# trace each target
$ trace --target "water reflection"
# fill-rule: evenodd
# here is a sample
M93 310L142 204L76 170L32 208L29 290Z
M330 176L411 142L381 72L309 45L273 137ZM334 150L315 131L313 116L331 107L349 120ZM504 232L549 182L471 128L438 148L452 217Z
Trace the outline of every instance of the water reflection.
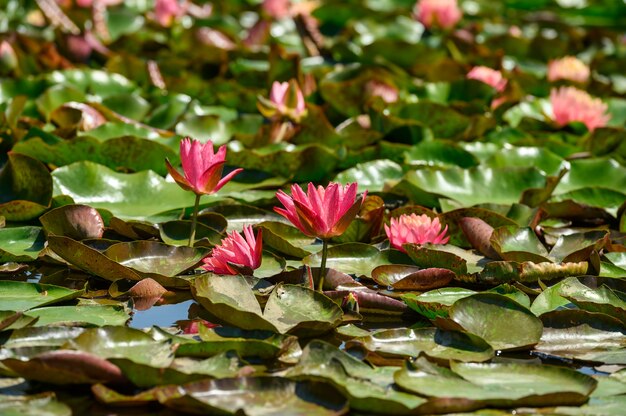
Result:
M175 304L165 304L157 306L154 306L146 310L141 311L135 309L129 324L130 327L141 329L155 326L167 327L174 326L176 321L181 320L185 320L189 318L188 309L197 303L193 300L187 300L183 302Z

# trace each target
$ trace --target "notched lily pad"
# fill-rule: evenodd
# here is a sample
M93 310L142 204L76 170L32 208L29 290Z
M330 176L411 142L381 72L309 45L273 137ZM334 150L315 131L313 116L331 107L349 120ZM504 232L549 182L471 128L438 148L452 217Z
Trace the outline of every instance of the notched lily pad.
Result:
M263 310L249 285L242 276L204 275L196 279L192 285L192 293L195 299L206 308L208 312L220 320L243 329L260 329L281 333L306 331L307 334L317 334L330 330L341 322L342 312L338 305L322 294L306 287L286 284L278 284L271 293Z

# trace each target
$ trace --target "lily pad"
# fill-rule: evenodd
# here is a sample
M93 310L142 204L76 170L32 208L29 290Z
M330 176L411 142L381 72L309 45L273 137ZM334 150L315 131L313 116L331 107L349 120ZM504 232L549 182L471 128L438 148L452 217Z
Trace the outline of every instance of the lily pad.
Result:
M469 332L482 338L486 341L495 349L499 350L522 349L530 347L539 342L543 328L542 322L526 308L509 298L498 294L486 293L479 293L461 299L455 302L450 309L449 315L452 320Z
M196 279L192 286L192 294L210 313L223 321L243 329L253 329L268 330L279 333L296 332L306 329L314 333L321 333L329 330L340 323L342 313L339 307L331 300L318 292L304 287L293 285L277 285L272 292L263 311L253 293L251 288L242 276L236 276L205 275Z
M399 265L383 265L375 268L372 272L372 278L379 284L385 286L391 286L395 289L404 290L428 290L433 289L447 285L456 275L451 270L439 268L434 268L420 269L420 267Z
M0 303L3 310L24 311L34 308L75 299L84 294L85 290L74 290L63 287L52 285L22 282L0 280Z
M295 415L303 414L320 415L330 415L341 414L346 410L347 402L341 393L335 388L325 383L310 381L302 381L298 382L278 377L258 377L226 378L185 384L181 386L171 386L158 389L155 394L159 401L166 406L177 411L228 414L272 414Z
M28 156L17 153L8 153L8 160L0 170L0 187L4 190L0 194L0 216L4 216L9 221L28 221L44 213L49 206L52 195L52 179L46 167L39 161Z
M329 247L326 267L340 270L345 273L369 277L373 269L379 265L392 264L410 264L410 260L408 256L396 250L380 250L368 244L356 243L347 243ZM321 263L321 251L303 258L302 262L307 265L314 266L319 266Z
M288 377L300 380L323 380L332 384L348 397L351 408L359 411L379 413L409 414L426 401L422 398L399 390L393 385L393 375L397 369L393 367L380 367L374 368L354 357L321 340L314 340L305 347L301 360L298 364L287 372Z
M385 356L398 357L415 357L423 353L433 358L441 360L453 360L465 362L482 362L493 358L494 352L490 345L479 337L467 333L455 331L449 331L433 328L407 329L395 329L379 331L368 336L355 338L348 343L347 347L360 346L370 352Z
M30 226L18 227L0 228L0 263L5 262L29 262L35 260L44 247L45 241L45 236L40 227Z
M567 403L584 404L598 383L591 377L567 368L545 365L505 363L460 363L452 362L449 369L433 365L421 360L418 368L405 368L396 374L396 382L405 389L428 397L448 399L448 406L457 401L457 405L466 406L468 410L477 404L481 406L489 405L498 407L527 406L552 406ZM516 378L511 378L511 374L517 374Z
M104 231L104 222L99 212L94 208L84 205L66 205L61 207L53 209L40 217L40 221L48 233L71 238L75 240L80 240L92 238L102 238Z

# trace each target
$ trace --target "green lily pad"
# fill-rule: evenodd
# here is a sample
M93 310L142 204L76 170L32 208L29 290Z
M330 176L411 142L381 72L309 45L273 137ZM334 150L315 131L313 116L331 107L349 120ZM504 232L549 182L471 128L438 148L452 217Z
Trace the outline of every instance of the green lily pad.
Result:
M583 404L596 386L597 382L591 377L567 368L545 365L506 363L460 363L452 362L449 369L436 366L421 360L416 363L420 368L405 368L396 374L396 382L405 389L428 397L449 399L446 404L450 405L456 402L469 410L478 404L484 406L510 407L517 406L545 406L576 403ZM517 377L511 378L514 373Z
M450 307L458 300L472 295L478 293L472 290L456 287L446 287L429 291L418 295L414 293L403 294L401 298L410 308L429 319L434 320L438 317L448 318Z
M292 381L284 378L264 376L258 377L225 378L217 380L204 381L185 384L181 386L169 386L158 389L155 394L159 401L166 406L177 411L228 414L274 414L295 415L299 414L322 415L331 415L340 414L347 409L347 401L337 389L325 383L312 381Z
M25 221L35 218L43 213L49 207L52 195L52 179L46 167L39 161L28 156L17 153L9 153L7 162L0 170L0 186L3 190L0 194L0 216L4 217L9 221Z
M489 343L496 350L518 349L524 349L539 343L543 328L542 322L526 308L508 297L492 293L479 293L460 299L454 303L449 312L450 318L470 333L477 335ZM510 324L515 321L515 325Z
M368 244L356 243L346 243L330 247L328 250L328 256L326 267L339 270L345 273L369 277L373 269L378 266L388 264L410 264L411 260L403 253L396 250L380 250ZM306 265L317 266L321 265L321 251L303 258L302 262Z
M88 205L97 208L105 208L116 216L123 219L142 219L169 210L186 207L193 206L194 200L193 194L182 189L175 183L166 182L162 177L150 171L144 171L132 174L117 173L104 166L89 162L79 162L56 169L53 173L54 189L54 195L67 195L72 197L76 203Z
M74 290L59 286L24 282L0 280L0 302L4 310L25 311L33 308L76 299L86 292L83 290Z
M379 192L383 191L387 182L394 182L400 180L403 176L403 170L400 165L390 160L384 159L380 159L374 161L366 162L355 166L338 174L334 179L335 182L344 184L356 182L358 185L358 192L362 192L366 191L373 192Z
M141 280L141 276L135 271L111 259L97 250L91 248L68 237L50 235L48 238L48 247L66 261L84 271L112 281L120 279Z
M341 321L342 313L339 307L331 300L320 293L304 287L293 285L277 285L271 293L263 311L248 284L242 276L206 275L196 278L192 285L192 293L198 302L204 306L211 314L223 321L243 329L251 329L268 330L279 333L296 332L306 330L312 333L322 333L338 325Z
M58 306L42 307L34 309L28 311L28 316L39 318L34 325L39 327L53 325L86 326L125 325L130 318L129 311L124 306L114 305L80 305L76 306Z
M467 267L466 260L452 253L441 250L438 245L421 246L413 244L405 244L404 247L408 255L417 266L425 268L441 268L450 270L456 274L454 275L461 276L467 274Z
M254 371L251 366L246 366L236 355L225 352L203 360L188 358L177 358L168 365L155 363L151 364L142 363L126 358L108 358L111 362L121 369L123 374L137 387L146 388L161 385L174 384L178 385L209 378L221 378L236 377L241 374L246 374Z
M548 250L545 247L539 240L534 231L530 227L521 228L510 226L495 229L490 239L492 246L501 258L510 261L522 262L526 261L538 263L546 262L550 262Z
M306 257L310 254L312 250L307 250L307 248L315 243L316 239L304 235L301 231L294 227L281 222L271 221L263 221L258 226L263 229L263 240L264 244L276 250L281 253L298 258Z
M286 373L288 377L300 380L323 380L332 384L348 397L351 409L367 412L395 414L409 414L426 401L422 398L399 390L393 385L393 375L397 369L393 367L378 367L374 368L354 357L321 340L314 340L305 347L300 362Z
M579 262L588 260L592 252L601 250L608 241L609 234L605 231L589 231L589 232L564 235L560 236L550 252L550 257L559 262Z
M407 329L398 328L399 329L383 330L367 336L355 338L348 343L348 347L355 346L360 346L368 351L385 356L396 357L415 357L423 353L431 357L441 360L453 360L465 362L482 362L493 358L494 352L490 345L477 336L462 332L454 331L449 331L433 328Z
M429 169L422 169L408 172L405 177L409 183L426 192L450 198L459 202L465 207L484 203L511 204L519 201L523 191L529 188L542 188L545 184L545 176L535 168L487 168L481 166L469 169L451 168L441 171L437 171Z
M126 243L118 243L110 246L104 251L104 255L114 261L137 272L144 277L151 277L156 280L162 280L158 276L174 277L193 267L199 263L207 254L206 250L182 246L172 246L157 242L151 241L135 241Z
M452 141L442 140L435 140L433 141L424 141L411 147L405 154L404 158L405 164L412 167L433 166L449 167L454 166L464 168L470 168L478 165L478 160L471 154Z
M0 263L5 262L29 262L35 260L44 247L45 241L45 236L40 227L28 226L20 227L0 228Z
M561 310L544 313L541 318L544 323L544 330L541 340L534 348L538 352L563 359L622 365L626 362L626 328L620 320L604 314L572 309L573 310Z
M159 224L160 236L164 243L173 246L185 246L188 244L191 231L192 221L174 220L176 221L169 221ZM207 226L202 223L197 223L196 228L195 241L201 240L206 238L211 245L219 245L223 237L220 232Z
M232 327L218 327L210 329L200 325L198 333L200 338L199 342L191 339L178 337L171 340L180 344L176 352L176 357L187 357L206 358L230 351L233 351L242 357L254 357L264 359L277 358L280 362L291 363L296 361L302 353L297 338L293 336L277 334L271 331L251 330L243 330Z
M87 329L78 336L65 344L65 348L86 352L105 359L118 358L124 358L136 363L154 366L167 367L174 360L174 347L169 341L157 341L143 331L122 326L103 326L98 328Z

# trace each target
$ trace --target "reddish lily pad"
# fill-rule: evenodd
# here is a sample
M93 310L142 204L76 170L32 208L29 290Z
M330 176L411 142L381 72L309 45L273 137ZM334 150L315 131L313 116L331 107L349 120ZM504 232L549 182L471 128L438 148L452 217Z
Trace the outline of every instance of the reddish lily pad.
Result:
M422 269L415 266L393 265L383 265L375 268L372 272L372 277L378 284L391 287L401 290L416 290L421 291L434 289L446 286L456 275L451 270L440 268L432 268Z
M102 238L104 231L104 222L99 212L94 208L84 205L66 205L50 211L40 217L40 221L47 232L55 235L68 237L76 240L80 240L94 238Z

